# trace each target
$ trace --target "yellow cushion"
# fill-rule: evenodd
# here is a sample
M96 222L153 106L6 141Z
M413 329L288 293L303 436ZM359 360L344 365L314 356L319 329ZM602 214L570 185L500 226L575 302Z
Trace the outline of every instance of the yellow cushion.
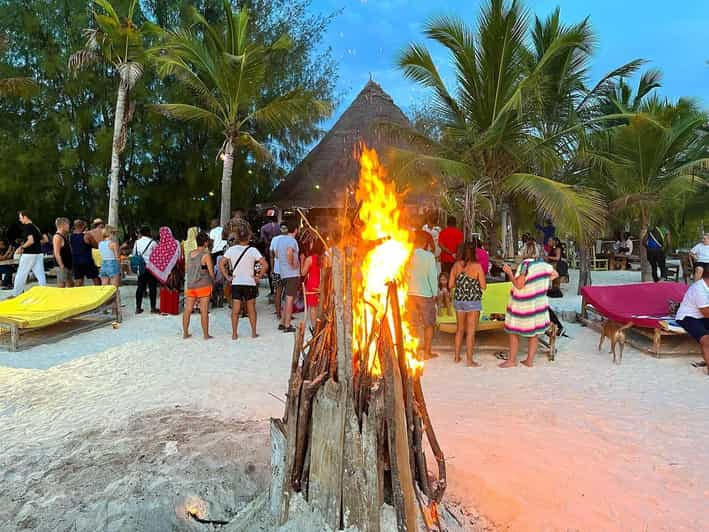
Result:
M483 293L481 320L478 329L483 330L487 328L496 328L503 322L488 320L490 314L505 314L512 286L510 282L494 283L488 284L486 289ZM455 332L457 325L456 316L454 312L452 315L446 315L438 316L437 321L437 325L442 332Z
M95 309L106 303L116 293L116 286L99 286L68 288L60 288L36 286L20 296L0 302L0 323L17 325L21 328L35 328L50 325Z

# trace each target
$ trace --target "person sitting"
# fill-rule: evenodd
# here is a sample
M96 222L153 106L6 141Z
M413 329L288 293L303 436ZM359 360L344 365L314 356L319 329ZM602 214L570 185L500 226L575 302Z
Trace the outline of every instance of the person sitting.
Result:
M700 344L705 364L709 364L709 268L703 270L701 279L696 281L688 288L677 312L676 321ZM709 366L706 373L709 375Z
M612 267L615 269L625 270L628 266L628 258L633 252L633 244L630 233L625 232L621 239L620 236L614 247L614 254Z
M694 246L690 251L690 255L694 262L694 280L697 281L703 278L703 273L709 270L709 233L705 233L701 242Z
M445 272L441 272L438 277L438 293L437 298L438 315L452 315L452 303L450 290L448 286L449 276Z

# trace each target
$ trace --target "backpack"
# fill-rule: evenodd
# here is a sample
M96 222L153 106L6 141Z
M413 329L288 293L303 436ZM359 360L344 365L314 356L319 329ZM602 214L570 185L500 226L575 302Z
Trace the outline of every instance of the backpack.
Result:
M131 270L139 276L143 275L146 271L146 264L145 260L143 256L145 252L149 249L154 240L151 240L141 253L139 254L132 255L130 261Z

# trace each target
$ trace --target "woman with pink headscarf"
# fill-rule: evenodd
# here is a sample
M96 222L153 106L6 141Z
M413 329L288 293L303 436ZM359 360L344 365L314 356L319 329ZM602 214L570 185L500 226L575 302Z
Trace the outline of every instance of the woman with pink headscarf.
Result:
M147 262L146 267L161 284L166 284L167 280L181 257L181 247L179 243L173 236L171 230L167 227L161 227L159 233L159 242L150 255Z

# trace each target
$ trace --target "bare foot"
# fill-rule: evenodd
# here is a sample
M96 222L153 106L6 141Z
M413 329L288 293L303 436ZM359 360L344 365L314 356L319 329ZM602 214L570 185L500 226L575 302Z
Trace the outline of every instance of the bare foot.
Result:
M252 332L252 333L251 337L254 338L258 338L260 335L255 332Z
M480 367L480 364L474 361L469 361L471 362L467 362L466 366L469 367Z
M503 368L509 368L516 367L517 365L517 363L513 361L508 360L498 365L498 367Z
M525 359L520 362L520 363L525 366L529 367L533 367L533 363L529 361L527 360L529 359Z
M192 337L192 335L188 333L184 334L183 335L183 339L188 339Z
M214 337L210 335L206 335L205 337L204 335L204 340L209 340L214 338Z
M233 334L232 336L232 340L238 340L238 334Z
M459 356L454 356L454 363L458 363L461 362L461 357Z

